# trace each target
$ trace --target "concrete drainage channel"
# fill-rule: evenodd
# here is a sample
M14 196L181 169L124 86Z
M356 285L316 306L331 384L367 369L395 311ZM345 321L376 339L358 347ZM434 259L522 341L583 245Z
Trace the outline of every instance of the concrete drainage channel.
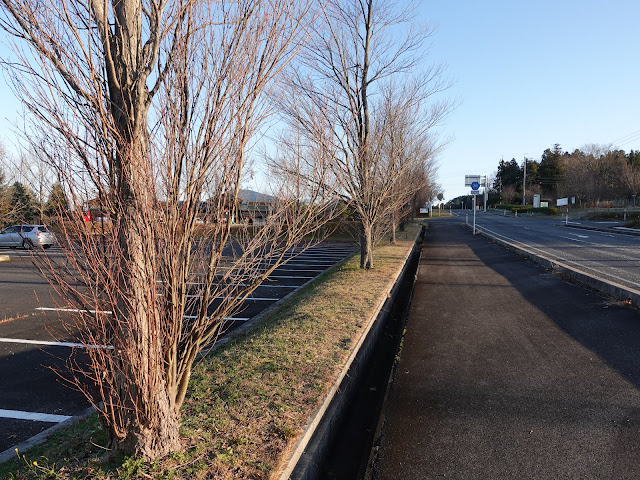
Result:
M280 479L308 480L323 478L364 478L371 449L389 378L402 336L419 261L422 242L425 232L423 227L404 266L384 304L363 341L330 403L319 420L312 434L297 447L303 451L292 470L284 473Z

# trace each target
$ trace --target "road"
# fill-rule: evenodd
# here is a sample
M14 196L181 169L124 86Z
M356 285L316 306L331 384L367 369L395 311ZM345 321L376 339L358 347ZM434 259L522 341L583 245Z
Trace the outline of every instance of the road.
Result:
M565 224L559 220L525 216L514 217L479 212L476 216L476 226L501 239L521 245L537 254L541 254L577 269L605 280L617 283L640 292L640 235L628 235L616 232L610 228L606 231L587 230L579 227L611 227L612 223L582 221ZM473 222L473 211L452 211L459 220Z

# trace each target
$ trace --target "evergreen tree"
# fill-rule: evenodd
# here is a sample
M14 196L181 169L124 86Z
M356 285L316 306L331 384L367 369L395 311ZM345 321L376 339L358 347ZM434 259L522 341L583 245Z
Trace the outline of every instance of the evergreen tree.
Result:
M496 176L496 184L494 188L499 191L501 188L509 186L518 187L522 182L522 171L514 157L508 162L501 160L499 164Z
M562 152L559 144L555 144L552 150L547 148L542 155L537 174L537 180L541 185L543 194L548 195L556 198L560 187L564 179L564 173L562 165Z
M635 168L640 168L640 150L638 150L634 151L632 148L627 156L629 163Z
M36 209L33 203L33 200L26 187L21 182L15 182L11 188L10 210L9 214L10 220L14 223L24 222L25 223L32 223L36 216Z

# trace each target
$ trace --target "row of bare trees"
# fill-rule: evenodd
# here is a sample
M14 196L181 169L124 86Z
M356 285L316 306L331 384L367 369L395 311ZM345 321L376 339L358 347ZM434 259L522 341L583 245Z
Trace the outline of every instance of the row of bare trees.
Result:
M346 206L352 207L361 223L362 268L372 268L375 231L433 185L434 156L440 145L432 132L452 106L433 99L448 86L441 69L420 67L429 30L404 29L412 13L384 0L264 1L76 0L2 0L2 28L13 41L15 56L8 65L13 83L26 108L27 145L53 168L73 206L92 193L112 221L108 232L98 236L71 212L61 237L68 256L64 264L48 260L47 273L63 299L80 312L66 321L66 331L93 348L84 350L89 362L70 362L72 379L98 409L110 435L110 448L152 460L182 447L178 431L181 409L196 356L212 344L241 304L305 237L319 239L323 223L338 216ZM224 210L235 203L256 139L274 113L281 112L287 128L270 159L276 204L264 227L232 234ZM205 232L197 224L198 207L206 198L215 216Z
M297 132L308 142L323 150L323 157L329 160L343 196L348 199L361 223L361 268L373 267L373 248L377 229L389 218L394 219L405 204L423 187L438 146L436 140L430 132L450 111L452 103L435 101L434 97L449 86L441 67L422 68L420 60L432 31L426 28L406 27L414 10L410 8L403 10L398 3L381 0L327 1L312 29L311 39L289 75L288 94L283 106L291 129Z
M15 156L7 153L4 146L0 143L0 227L17 223L42 223L52 215L57 213L59 207L66 208L67 204L65 195L61 184L57 182L53 173L46 163L25 152Z
M633 151L627 154L623 151L597 145L588 145L562 157L562 169L564 176L562 184L564 191L573 196L580 205L597 205L602 201L609 201L631 197L635 207L637 196L640 192L640 155L636 155Z

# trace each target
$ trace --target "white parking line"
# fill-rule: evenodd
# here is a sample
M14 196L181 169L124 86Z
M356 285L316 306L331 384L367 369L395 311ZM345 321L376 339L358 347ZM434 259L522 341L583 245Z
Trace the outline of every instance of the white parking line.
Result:
M229 321L235 321L244 322L250 320L250 318L248 317L226 317L222 320ZM189 315L184 315L183 318L188 319L197 319L198 317L199 316Z
M91 314L99 313L111 315L113 311L107 311L87 310L73 309L63 308L43 307L39 307L35 309L41 311L58 311L62 312L83 313L93 313Z
M264 284L260 284L257 288L297 288L301 285L278 285ZM192 285L200 287L204 287L204 285L206 285L201 282L189 282L185 283L188 285ZM235 284L240 287L245 287L250 286L249 284ZM220 283L213 282L212 285L217 285Z
M283 272L281 271L293 271L318 272L322 272L326 270L326 268L319 269L309 268L302 268L304 267L298 268L291 268L279 267L278 266L277 271Z
M252 297L247 297L246 300L259 301L277 301L280 299L278 298L274 298ZM240 297L231 297L221 296L217 296L213 298L216 299L228 299L226 298L235 299L233 300L242 298ZM188 294L190 295L186 295L186 298L200 298L203 296L201 295L192 295Z
M287 261L280 264L280 266L301 265L319 266L326 265L330 266L336 263L336 261L328 260L324 261L320 260L313 260L296 259ZM260 264L272 265L272 263L265 261L261 261Z
M113 349L113 346L92 345L88 345L80 343L65 342L61 342L41 340L18 339L14 338L0 338L0 342L5 343L9 343L30 344L35 345L54 346L58 346L76 348L86 348L109 349Z
M41 413L20 411L12 410L8 410L0 409L0 418L8 418L12 419L36 421L52 423L58 423L67 420L73 417L69 416Z
M271 275L267 278L276 279L312 279L316 277L310 276L289 276L275 275Z
M257 287L258 288L262 288L260 287L269 288L297 288L301 285L276 285L262 284ZM240 285L243 286L248 286L246 285Z
M7 339L0 338L0 342L27 343L47 345L75 347L96 348L107 348L112 349L112 346L87 345L74 343L38 341L29 340ZM35 309L39 310L73 312L88 312L95 313L95 311L89 311L70 309L61 309L45 307ZM250 319L248 318L225 317L224 320L231 321L246 321ZM248 298L251 300L278 301L280 298ZM192 319L198 317L185 315L182 317ZM197 298L200 296L194 295L187 295L188 298ZM105 311L101 313L111 314L113 312ZM222 299L227 297L215 297Z

